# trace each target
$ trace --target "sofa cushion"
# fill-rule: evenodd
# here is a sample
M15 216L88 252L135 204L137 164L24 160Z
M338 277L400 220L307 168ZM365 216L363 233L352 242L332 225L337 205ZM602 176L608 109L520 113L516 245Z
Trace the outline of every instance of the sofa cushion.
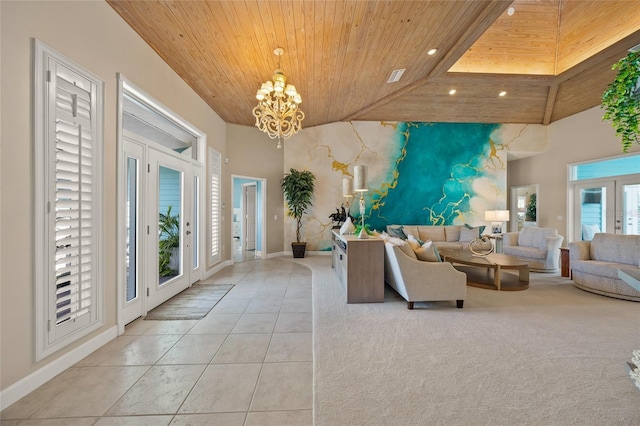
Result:
M518 238L518 246L536 247L542 249L545 247L545 238L549 236L553 236L557 235L557 230L553 228L524 227L520 232Z
M591 259L598 260L621 263L636 266L640 266L640 238L636 235L618 235L614 234L598 233L594 237L590 244L590 255Z
M444 226L418 226L418 233L417 237L425 242L429 240L434 241L446 241L445 231Z
M442 241L444 242L434 242L434 244L438 250L450 250L448 251L462 250L466 247L466 243L456 242L446 242Z
M460 240L461 226L445 226L445 231L446 241L449 242L456 242Z
M628 265L614 262L591 260L571 260L571 267L573 271L582 272L587 274L605 277L615 279L619 279L618 274L618 270L630 266Z
M536 247L512 246L503 246L503 250L504 254L526 258L533 259L538 259L542 260L546 259L546 252L541 250Z

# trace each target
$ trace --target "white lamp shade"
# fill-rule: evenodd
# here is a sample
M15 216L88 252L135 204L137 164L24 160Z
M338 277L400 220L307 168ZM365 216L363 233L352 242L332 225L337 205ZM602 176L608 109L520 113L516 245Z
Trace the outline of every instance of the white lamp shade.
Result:
M354 191L368 191L367 178L367 166L362 165L354 166Z
M343 188L342 193L343 197L352 197L354 192L353 185L353 179L349 177L344 177L343 180Z
M500 222L509 221L509 210L495 210L493 211L485 211L485 220L495 222Z

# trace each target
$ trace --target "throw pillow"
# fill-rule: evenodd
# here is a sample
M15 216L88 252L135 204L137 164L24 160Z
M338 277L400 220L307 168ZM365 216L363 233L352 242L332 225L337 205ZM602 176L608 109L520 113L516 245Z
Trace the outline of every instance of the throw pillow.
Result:
M386 243L387 242L394 245L398 247L408 256L414 259L416 259L416 255L410 245L405 241L399 238L395 237L389 237L386 239Z
M398 226L400 227L389 227L388 226L387 231L392 237L396 237L406 241L407 237L407 236L403 230L403 226Z
M600 227L596 224L582 224L582 240L589 241L591 241L596 233L600 233Z
M418 259L422 261L438 262L442 261L432 241L426 241L422 246L415 250L415 254Z
M463 226L468 229L478 229L478 233L477 237L481 237L481 236L484 231L486 227L485 225L482 225L474 227L472 225L466 224Z
M473 240L474 239L479 237L479 228L467 228L466 226L462 228L461 229L459 240L461 242L469 242Z
M417 238L411 234L407 234L407 243L415 250L424 244L424 241L421 240Z

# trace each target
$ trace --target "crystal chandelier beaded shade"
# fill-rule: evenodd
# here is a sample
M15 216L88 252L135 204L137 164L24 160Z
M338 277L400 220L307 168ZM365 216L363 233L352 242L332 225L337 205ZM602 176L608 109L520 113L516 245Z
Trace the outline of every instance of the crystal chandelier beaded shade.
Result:
M256 126L265 133L272 139L278 139L278 143L277 148L281 148L282 139L286 139L297 133L301 128L301 123L305 116L303 111L299 110L299 105L302 101L300 94L297 92L295 86L291 84L286 84L286 77L280 67L280 57L285 51L281 48L275 48L274 53L278 58L278 69L274 70L273 81L268 81L262 84L258 90L256 96L258 104L253 110L253 114L256 118Z

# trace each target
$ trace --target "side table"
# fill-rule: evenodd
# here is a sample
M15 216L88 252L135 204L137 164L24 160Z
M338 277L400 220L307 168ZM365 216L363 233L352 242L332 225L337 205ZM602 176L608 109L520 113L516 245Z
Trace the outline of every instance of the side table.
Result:
M570 262L569 249L566 247L561 247L560 249L561 265L561 276L564 277L570 277L571 273L570 272Z

